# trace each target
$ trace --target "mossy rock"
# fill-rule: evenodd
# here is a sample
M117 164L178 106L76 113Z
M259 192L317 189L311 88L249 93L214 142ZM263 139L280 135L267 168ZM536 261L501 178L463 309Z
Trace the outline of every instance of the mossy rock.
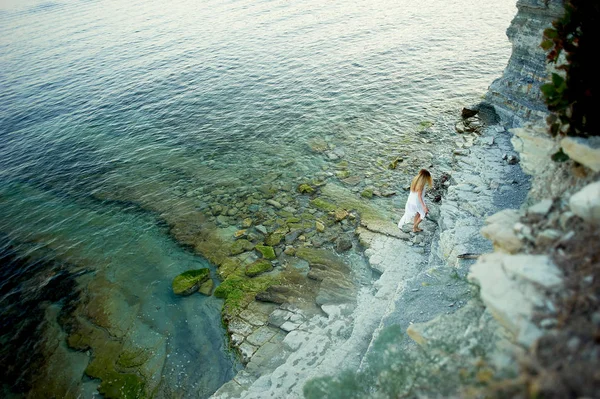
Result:
M332 252L328 250L320 248L313 248L306 247L302 248L298 248L296 251L296 257L306 260L309 264L314 265L314 264L321 265L338 270L347 270L348 266L337 256Z
M242 253L248 251L252 250L254 248L254 244L253 244L248 240L245 239L241 239L236 241L231 245L230 250L230 254L233 255L237 255Z
M275 246L279 244L283 239L284 238L284 234L278 233L271 233L265 240L265 244L269 246Z
M361 196L364 198L368 198L369 199L373 197L374 195L374 194L373 190L369 189L366 189L361 192Z
M271 260L276 259L276 255L274 250L272 246L258 245L256 245L255 248L262 256L264 259Z
M189 295L197 291L200 285L206 281L210 278L210 270L207 268L201 268L203 269L190 270L183 273L177 276L173 279L172 286L173 292L178 295Z
M272 270L273 267L270 261L264 258L256 261L247 266L246 269L245 274L250 277L254 277L258 275Z
M335 174L337 178L342 179L348 178L350 175L350 171L346 170L339 170L341 171L336 171Z
M214 290L213 296L220 298L224 298L225 302L223 309L223 318L226 320L231 317L237 315L242 310L251 302L253 301L257 293L264 291L269 287L279 283L279 278L270 276L258 276L251 278L244 275L231 275Z
M401 157L394 159L388 166L389 169L396 169L398 163L403 162L403 158L399 158Z
M229 258L228 258L219 266L218 271L219 276L223 279L227 278L230 275L236 272L240 267L241 263L238 259L231 257Z
M311 185L304 183L299 185L298 184L297 190L299 193L304 194L313 194L316 190Z
M312 206L318 209L325 211L333 211L337 208L335 204L329 202L321 198L316 198L310 201L310 202Z

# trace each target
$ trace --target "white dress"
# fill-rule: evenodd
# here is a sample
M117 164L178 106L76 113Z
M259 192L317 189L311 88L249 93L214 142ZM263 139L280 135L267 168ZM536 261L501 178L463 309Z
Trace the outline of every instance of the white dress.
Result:
M405 205L405 212L398 224L398 228L402 228L404 224L413 222L415 217L418 212L423 220L426 214L424 209L419 198L418 192L411 191ZM423 188L423 196L425 196L425 188Z

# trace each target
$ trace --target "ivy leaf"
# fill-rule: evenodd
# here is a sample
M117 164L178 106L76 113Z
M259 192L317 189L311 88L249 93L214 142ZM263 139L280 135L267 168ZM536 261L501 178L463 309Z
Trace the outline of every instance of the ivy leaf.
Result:
M552 82L556 88L559 92L563 90L560 90L561 86L563 86L565 82L565 79L561 76L555 73L553 73L552 76Z
M544 40L540 45L542 49L546 51L553 47L554 44L552 40Z
M558 33L556 29L548 28L544 30L543 34L545 38L552 39L556 38L558 35Z
M557 152L551 156L551 159L555 162L561 163L566 161L570 159L568 155L563 152L562 148Z

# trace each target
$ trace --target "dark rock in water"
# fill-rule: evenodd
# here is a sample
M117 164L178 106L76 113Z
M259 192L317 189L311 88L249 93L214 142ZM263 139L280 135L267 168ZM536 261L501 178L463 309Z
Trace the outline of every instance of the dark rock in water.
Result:
M474 110L467 108L463 108L461 114L462 118L465 119L472 117L478 114L479 111L478 110Z
M344 235L340 237L339 237L336 242L336 251L341 252L347 251L348 250L352 248L352 240L348 235Z
M201 268L203 269L191 270L187 271L175 277L172 283L172 288L174 293L178 295L189 295L197 291L202 283L206 282L210 277L210 270L207 268Z
M291 232L287 234L286 233L285 240L286 244L291 244L299 237L302 232L302 230L295 230Z
M519 162L519 158L515 155L509 155L507 158L507 160L508 164L513 165L518 163Z

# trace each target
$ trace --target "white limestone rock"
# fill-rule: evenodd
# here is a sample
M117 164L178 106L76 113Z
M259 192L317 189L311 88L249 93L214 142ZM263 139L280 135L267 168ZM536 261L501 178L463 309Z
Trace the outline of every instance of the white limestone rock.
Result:
M600 224L600 182L595 182L586 186L578 192L571 196L569 202L570 208L573 213L587 221L596 224Z
M567 137L561 140L560 145L565 153L572 159L596 172L600 172L600 137L583 138L581 137Z
M551 155L555 153L558 149L558 145L552 137L547 132L545 126L540 125L536 126L529 126L521 128L509 129L513 135L511 142L515 150L519 152L521 160L520 165L525 172L530 175L537 175L547 170L551 163Z
M491 216L486 219L486 225L481 230L482 235L492 241L495 249L502 252L509 253L516 253L522 248L523 244L515 232L514 226L520 220L520 215L518 211L513 209L506 209Z
M481 298L496 319L504 326L518 337L520 333L523 341L534 335L529 331L522 331L531 320L533 311L536 307L545 305L545 290L557 290L562 284L562 275L560 271L546 255L513 255L498 253L492 253L481 256L471 270L468 276L469 280L479 285L481 289L480 294Z

